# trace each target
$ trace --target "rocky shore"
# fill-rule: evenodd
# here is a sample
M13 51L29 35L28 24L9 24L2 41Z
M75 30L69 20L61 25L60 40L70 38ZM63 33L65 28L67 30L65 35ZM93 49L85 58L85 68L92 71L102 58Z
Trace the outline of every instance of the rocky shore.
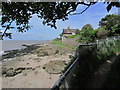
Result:
M57 47L57 45L54 45L50 43L47 44L43 44L27 45L23 45L27 47L25 49L17 50L6 51L6 54L1 57L2 61L2 88L51 88L54 84L59 78L62 73L62 72L64 69L69 63L71 59L70 60L70 56L74 53L71 51L63 49Z

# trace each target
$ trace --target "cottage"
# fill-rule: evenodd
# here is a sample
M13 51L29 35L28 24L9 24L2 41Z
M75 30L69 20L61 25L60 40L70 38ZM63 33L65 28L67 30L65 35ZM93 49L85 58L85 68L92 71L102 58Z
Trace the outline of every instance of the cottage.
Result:
M73 35L77 34L76 29L63 29L62 37L72 36Z
M65 40L67 36L71 36L77 34L77 33L76 29L71 29L67 28L69 29L63 29L62 37L62 41L64 41Z

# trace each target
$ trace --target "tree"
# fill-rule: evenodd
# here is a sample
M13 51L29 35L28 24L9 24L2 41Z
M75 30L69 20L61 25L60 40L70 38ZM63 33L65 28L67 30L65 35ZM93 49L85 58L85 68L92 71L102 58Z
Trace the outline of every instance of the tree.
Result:
M70 29L70 26L68 26L67 29Z
M76 29L76 34L80 34L80 30L78 29Z
M78 41L81 42L86 43L90 43L95 41L96 33L92 26L90 24L86 24L85 27L84 25L80 32L80 36Z
M87 25L83 26L81 30L90 31L88 30L93 30L93 28L91 24L85 24Z
M12 29L12 27L10 27L13 22L15 22L16 26L16 29L20 32L24 32L28 30L29 30L30 26L29 25L29 21L33 14L37 14L38 18L43 19L43 24L46 25L56 28L57 28L56 25L56 21L59 20L63 20L63 21L67 20L69 15L81 14L87 10L88 8L98 2L85 2L87 3L83 2L2 2L2 19L1 23L2 27L6 28L5 29L3 33L2 37L6 36L11 38L11 33L7 33L7 29L8 30ZM119 2L103 2L108 4L107 8L108 12L113 6L120 7ZM78 5L82 5L81 4L87 6L87 8L81 12L79 13L72 13L77 9Z
M109 32L109 36L116 34L120 34L120 15L112 14L108 15L106 15L104 19L103 17L99 23L100 26L104 26L106 31L107 29Z
M102 26L97 29L96 30L96 38L100 39L103 38L107 37L109 34L108 30L107 29L106 31L104 26Z

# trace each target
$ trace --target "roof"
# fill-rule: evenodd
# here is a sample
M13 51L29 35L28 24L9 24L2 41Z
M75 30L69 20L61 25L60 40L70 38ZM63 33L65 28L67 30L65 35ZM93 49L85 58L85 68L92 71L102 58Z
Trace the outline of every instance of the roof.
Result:
M74 29L63 29L63 33L70 33L75 32L76 34L76 30Z

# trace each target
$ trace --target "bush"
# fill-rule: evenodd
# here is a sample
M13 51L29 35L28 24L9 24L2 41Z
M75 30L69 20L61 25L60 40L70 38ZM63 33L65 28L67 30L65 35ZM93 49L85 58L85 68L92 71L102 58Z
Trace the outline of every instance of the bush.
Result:
M80 31L80 35L78 36L80 36L78 40L80 42L86 43L90 43L95 41L96 33L96 32L92 27L90 24L86 24L88 25L83 26L82 30Z
M81 42L86 43L90 43L95 41L95 36L96 38L95 33L96 33L95 30L88 30L90 31L82 30L84 31L80 31L80 35L78 36L80 36L78 41Z
M105 27L99 27L96 31L96 37L100 39L103 38L107 37L109 34L108 30L105 30Z

